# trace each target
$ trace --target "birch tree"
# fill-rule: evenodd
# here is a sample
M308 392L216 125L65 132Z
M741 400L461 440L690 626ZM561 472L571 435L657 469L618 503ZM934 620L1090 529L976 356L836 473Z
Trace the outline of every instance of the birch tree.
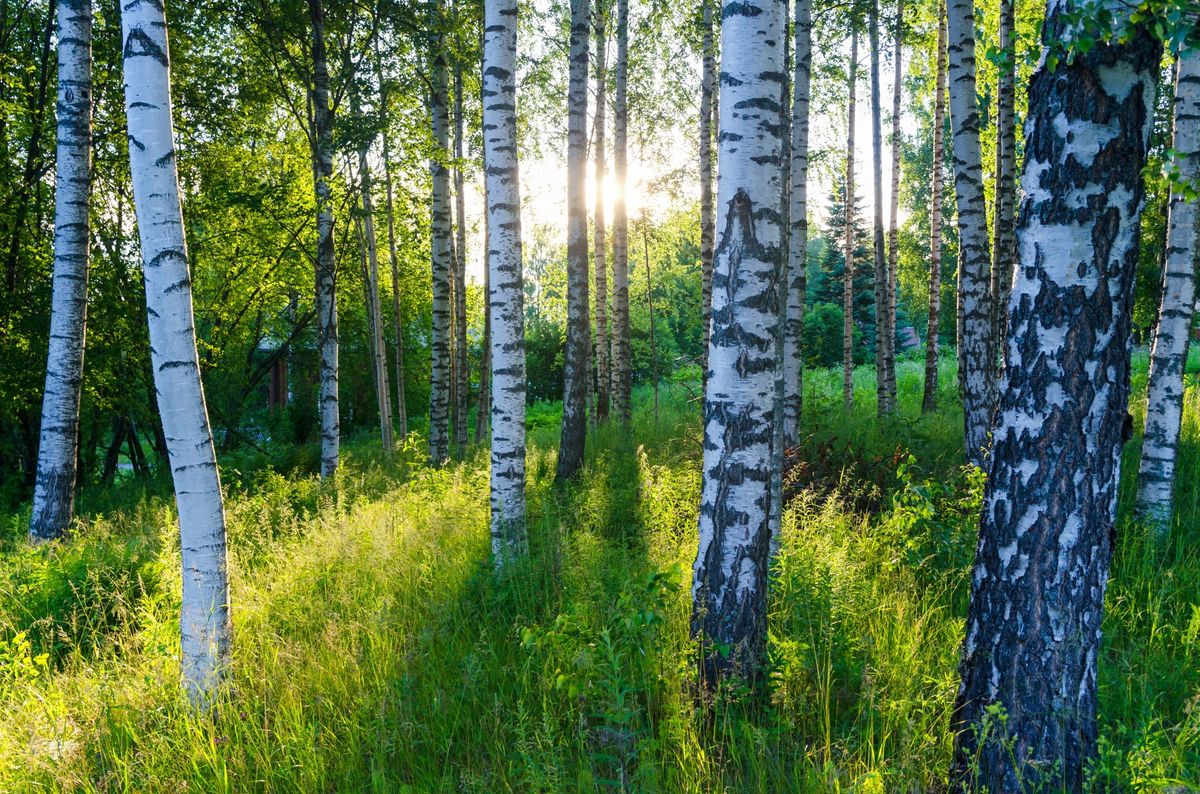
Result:
M627 145L628 112L627 87L629 53L628 10L629 0L616 0L616 53L614 93L613 140L614 170L617 191L613 201L613 260L612 397L614 410L620 423L628 424L631 420L631 340L629 296L628 220L626 198L628 188Z
M726 674L756 675L764 643L768 570L772 423L775 413L776 344L779 322L777 273L782 261L783 223L777 212L784 196L780 163L783 152L780 98L784 78L784 4L775 0L725 0L722 12L721 127L717 206L723 209L714 256L712 330L709 353L709 377L705 386L705 423L698 555L694 564L692 633L701 644L700 677L710 686Z
M56 539L65 532L73 516L86 317L89 256L92 119L92 67L91 48L92 14L90 0L60 0L57 10L58 46L57 142L55 180L54 267L49 342L30 532L31 541Z
M391 401L381 307L377 237L374 222L374 203L372 195L372 183L366 143L358 151L359 188L362 213L362 227L363 241L367 262L367 292L372 350L372 357L375 373L382 448L385 459L390 458L394 447L394 431L391 414Z
M922 413L929 413L936 409L939 368L940 309L941 305L943 170L946 84L947 76L947 32L944 0L939 1L933 129L930 242L930 265L928 319L926 342L926 354Z
M449 457L450 381L454 374L451 358L453 256L451 249L451 221L449 173L446 163L449 141L448 94L444 41L440 33L434 36L432 56L430 106L435 150L430 160L431 178L431 256L432 292L431 377L429 446L431 461L436 465L442 465ZM441 25L444 9L440 0L435 24Z
M855 265L854 260L854 207L855 203L854 188L854 158L858 40L857 30L851 30L851 52L848 73L847 127L845 173L845 231L843 245L844 264L843 285L843 400L846 410L853 406L853 352L854 330L853 307Z
M556 474L559 481L573 477L582 467L587 428L587 392L590 351L587 219L585 186L586 174L589 17L589 0L571 0L570 48L569 52L567 184L567 333L564 366L563 416Z
M193 317L191 285L176 166L165 9L161 3L137 2L122 6L123 57L130 163L143 266L153 373L175 491L180 531L182 572L181 631L182 679L193 704L209 707L230 663L231 628L226 560L226 532L220 481L200 373Z
M594 73L596 85L596 105L594 113L594 169L595 179L594 242L594 275L596 292L594 305L595 341L596 422L600 423L608 419L610 376L609 369L609 340L607 307L608 299L607 276L607 228L605 216L605 181L607 177L606 146L607 84L607 9L603 0L597 0L594 11L595 47Z
M811 0L794 0L794 68L792 89L790 167L788 260L783 358L784 375L783 442L786 447L797 443L803 399L803 358L802 339L807 286L806 276L808 232L807 215L807 186L809 131L809 112L812 52L811 39Z
M701 235L700 249L702 274L702 292L704 336L702 369L707 380L708 355L710 344L714 237L713 192L713 155L712 151L714 111L716 84L716 58L713 13L713 5L720 0L702 0L702 61L699 130L700 231Z
M453 276L453 391L455 402L453 409L454 439L457 452L461 456L465 450L468 438L469 384L467 345L466 282L465 277L467 250L464 162L464 123L462 57L455 53L453 88L454 92L454 156L455 160L453 176L455 196L455 248ZM455 23L461 24L455 7Z
M397 398L397 411L396 415L402 439L408 435L408 426L405 385L403 316L399 288L401 282L397 247L390 139L388 128L389 113L388 104L389 93L388 84L384 79L378 51L376 57L378 68L377 75L380 87L381 156L384 175L384 188L389 260L392 283L392 305L395 341L395 378Z
M1012 276L1015 242L1014 222L1016 151L1015 108L1015 85L1016 57L1013 39L1015 21L1013 0L1000 0L999 9L998 38L1000 57L997 93L996 159L995 198L993 204L994 217L990 292L992 297L993 331L996 346L1001 353L1006 331L1005 319ZM998 357L994 357L997 378L1002 364Z
M952 127L952 146L959 241L958 295L959 379L963 405L967 461L977 465L984 465L991 414L995 401L993 326L991 322L988 231L983 186L976 87L974 0L947 0L949 102Z
M884 375L889 407L893 412L896 408L897 398L895 348L896 334L898 261L899 256L898 205L900 186L901 139L900 126L902 106L903 6L902 0L897 0L893 58L893 81L891 145L891 191L890 196L887 269L888 278L886 315L887 327L884 337L886 352Z
M517 155L516 102L517 0L485 0L485 13L482 96L488 232L489 310L491 321L492 402L491 485L491 532L493 553L498 566L526 548L525 519L525 354L519 176Z
M1195 200L1189 193L1200 180L1200 52L1191 48L1179 54L1174 101L1174 126L1173 145L1177 184L1172 188L1169 207L1168 234L1158 323L1151 352L1144 438L1140 461L1137 512L1153 529L1160 544L1164 544L1169 534L1173 507L1173 492L1184 396L1183 375L1187 357L1195 296L1196 269L1200 264L1200 228Z
M871 122L873 170L872 178L873 198L873 252L874 262L876 334L875 346L877 411L879 417L891 413L886 370L888 362L887 342L888 330L887 316L890 304L887 293L890 281L888 271L884 229L882 144L879 27L879 0L872 0L869 12L868 30L870 57Z
M956 738L952 783L973 790L1082 790L1087 763L1097 748L1096 696L1103 604L1111 560L1122 447L1125 440L1130 370L1132 292L1138 258L1138 227L1161 47L1142 27L1129 25L1133 7L1109 6L1123 35L1066 58L1044 55L1030 84L1021 208L1016 232L1018 264L1008 308L1007 373L997 411L961 663L962 678L951 726ZM1056 48L1076 34L1071 20L1090 7L1074 0L1058 0L1047 5L1043 46ZM1003 723L991 715L996 705L1004 711Z

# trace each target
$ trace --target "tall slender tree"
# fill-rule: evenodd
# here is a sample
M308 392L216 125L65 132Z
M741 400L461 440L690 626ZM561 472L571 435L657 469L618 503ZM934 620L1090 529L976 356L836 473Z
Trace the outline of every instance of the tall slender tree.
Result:
M922 412L927 413L936 409L939 367L939 345L941 300L943 171L946 84L947 76L947 33L944 0L939 0L935 89L933 127L933 145L931 177L930 238L930 264L928 318L926 342L926 355Z
M807 287L806 275L808 234L807 213L807 187L812 44L811 0L794 0L794 68L792 89L790 167L788 259L783 360L784 371L783 442L786 447L797 443L803 399L803 354L802 339Z
M703 319L704 333L702 369L707 380L711 325L712 285L714 244L713 183L713 137L715 93L718 88L716 84L716 48L714 32L713 7L720 0L701 0L702 10L702 60L699 135L700 216Z
M449 170L446 163L449 140L448 86L444 37L441 31L445 13L444 0L438 0L434 22L436 32L432 41L432 62L430 88L430 111L435 149L430 160L432 185L431 202L431 233L432 309L430 420L429 438L430 458L436 466L448 460L450 449L450 390L454 369L451 358L451 337L453 330L452 284L454 277Z
M851 31L851 52L848 73L847 132L845 162L845 234L843 244L844 265L843 284L843 404L848 410L853 404L854 279L855 273L854 251L855 247L854 231L855 227L854 210L855 203L854 190L854 163L858 37L857 29Z
M586 133L589 53L589 0L571 0L568 103L567 224L568 251L567 296L567 335L564 362L563 416L556 474L559 481L573 477L582 468L587 429L587 390L590 353L587 218L585 187L587 138Z
M872 176L873 200L873 251L874 263L876 335L875 345L877 412L882 417L892 412L886 372L888 364L887 337L889 332L887 318L890 302L887 293L890 282L885 244L883 195L882 188L883 173L882 154L882 117L880 75L879 18L879 0L871 0L868 27L870 58L871 124L873 169Z
M595 345L596 419L598 423L606 420L608 415L610 391L607 268L607 227L605 215L607 167L606 154L607 76L607 3L597 0L593 9L596 53L593 67L596 86L596 105L594 113L594 164L595 184L594 233L594 276L595 284L594 321L596 332Z
M1001 353L1006 330L1005 323L1015 252L1015 230L1014 225L1016 150L1015 97L1016 57L1013 39L1015 21L1013 0L999 0L998 40L1000 57L997 92L996 163L993 236L990 292L992 297L993 331L997 352ZM994 356L998 376L1002 356Z
M1017 228L1018 265L1009 304L1006 375L993 436L961 666L962 679L952 720L956 745L951 781L958 787L982 791L1053 790L1080 791L1097 740L1096 698L1103 604L1111 560L1122 447L1127 437L1133 287L1138 260L1138 229L1161 46L1141 24L1131 23L1134 6L1113 7L1115 27L1128 31L1120 40L1101 41L1072 59L1045 57L1030 83L1022 201ZM1058 47L1092 6L1083 0L1062 0L1048 4L1042 33L1045 48Z
M372 351L383 454L385 458L390 458L394 445L394 431L391 414L391 400L381 306L377 237L375 232L373 186L368 158L368 147L364 141L358 152L358 169L363 245L367 263L366 282Z
M389 260L392 283L392 304L395 344L395 379L397 398L397 411L396 416L402 438L408 436L408 425L405 386L403 316L400 292L401 283L397 245L389 126L390 114L388 102L390 97L389 83L385 79L376 36L376 51L375 55L379 88L382 168L384 173L385 205Z
M152 366L178 509L183 577L181 611L182 680L194 705L209 706L230 663L231 628L226 557L226 530L220 481L201 380L193 317L192 294L176 164L166 14L162 3L136 2L122 7L123 56L130 163L143 264Z
M73 513L79 428L79 412L83 371L89 256L92 120L91 0L60 0L57 10L58 38L58 71L54 265L50 331L30 535L35 542L59 537L69 527Z
M454 125L454 166L453 175L455 198L455 234L453 282L452 288L453 298L453 383L454 404L452 409L454 440L457 452L461 456L465 450L468 439L469 384L467 337L466 284L467 237L464 163L465 145L464 137L465 129L462 57L455 46L453 85L454 97L453 121ZM457 2L454 11L454 25L459 26L464 22L459 18Z
M627 145L628 112L627 87L629 52L629 0L616 0L616 53L614 93L613 140L614 170L616 189L613 199L613 260L612 397L614 410L620 422L627 424L631 421L631 386L632 376L629 293L628 222L626 196L628 188Z
M1200 52L1190 48L1178 56L1174 102L1174 126L1173 145L1178 183L1171 191L1164 271L1158 323L1151 354L1144 439L1141 454L1136 511L1152 527L1161 545L1169 535L1173 506L1173 490L1183 407L1184 385L1183 380L1194 307L1196 270L1200 265L1200 219L1195 201L1189 195L1189 188L1200 180Z
M967 462L984 465L991 414L995 401L993 325L990 304L989 253L986 208L983 186L976 84L974 0L947 0L949 102L952 127L952 146L959 241L958 295L959 379L964 415Z
M897 0L893 48L893 86L891 132L891 187L889 205L888 257L887 270L888 275L886 316L887 328L883 336L886 346L886 353L884 373L889 406L894 412L897 401L895 345L896 338L898 260L899 260L898 203L900 186L901 142L900 122L902 109L903 1Z
M780 101L784 71L784 4L775 0L753 3L725 0L722 12L721 126L717 205L722 209L714 262L710 374L705 387L705 423L698 555L694 564L692 634L701 642L700 675L709 686L728 674L756 675L765 639L769 532L772 423L775 415L776 346L779 321L777 273L784 256L782 218L778 217L784 191L780 163L784 148Z

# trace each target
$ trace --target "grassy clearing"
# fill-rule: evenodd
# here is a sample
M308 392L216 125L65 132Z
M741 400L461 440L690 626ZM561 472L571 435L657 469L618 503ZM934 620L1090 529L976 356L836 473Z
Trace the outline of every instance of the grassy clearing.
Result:
M722 692L708 713L693 707L688 614L699 483L699 421L687 385L664 390L660 420L654 423L645 393L632 434L605 427L593 436L584 477L564 490L552 487L557 430L550 422L533 431L530 457L531 560L500 580L487 563L486 459L480 451L441 471L428 469L417 439L388 467L367 442L351 446L344 471L332 485L263 470L227 477L236 645L233 687L212 718L190 715L177 689L178 562L171 507L152 489L92 499L75 539L52 548L29 549L18 537L23 517L9 518L0 561L0 790L189 791L590 791L602 788L654 791L891 791L920 789L944 777L951 746L948 726L982 481L958 465L961 416L954 408L952 369L943 372L942 414L919 417L921 366L911 361L900 370L901 417L881 424L873 417L873 375L857 372L858 406L849 416L841 411L838 372L808 373L807 428L770 606L769 673L757 688ZM1102 747L1093 775L1096 788L1145 791L1200 782L1200 563L1191 529L1200 517L1200 392L1191 390L1174 545L1164 557L1151 553L1139 529L1123 522L1109 595L1101 687Z

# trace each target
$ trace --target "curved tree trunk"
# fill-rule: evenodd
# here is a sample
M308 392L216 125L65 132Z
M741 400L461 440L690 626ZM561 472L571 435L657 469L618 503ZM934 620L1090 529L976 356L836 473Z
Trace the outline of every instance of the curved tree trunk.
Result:
M434 465L444 464L449 456L450 385L454 373L451 358L453 257L451 239L450 177L445 161L448 151L449 125L447 101L447 81L444 42L440 35L434 38L430 101L432 129L436 149L430 161L432 183L431 208L432 331L431 338L431 381L429 442L430 458ZM438 8L439 20L445 9L439 0Z
M1172 499L1184 396L1184 370L1187 357L1195 296L1196 269L1200 262L1200 228L1195 201L1179 188L1173 188L1170 200L1167 246L1158 324L1151 354L1144 439L1141 454L1136 512L1152 527L1161 545L1169 536L1173 506ZM1174 101L1174 147L1180 180L1193 186L1200 177L1200 53L1187 49L1179 56Z
M607 79L606 51L607 45L606 8L598 2L595 14L595 31L596 51L594 69L596 85L595 133L594 152L595 162L594 261L595 288L594 319L596 331L595 347L596 423L603 423L608 418L610 377L609 366L609 336L607 310L608 295L607 282L607 229L605 217L605 181L607 177L606 151Z
M932 165L929 299L924 386L922 413L928 413L936 410L939 367L940 308L941 304L943 172L947 50L947 34L944 1L939 3L938 47L935 86Z
M1071 62L1048 67L1046 57L1030 84L1022 203L1017 230L1018 266L1009 305L1008 368L997 413L961 663L962 678L952 723L957 742L951 782L964 789L1081 791L1087 763L1097 749L1096 691L1104 595L1109 572L1129 389L1132 297L1138 258L1138 227L1161 47L1143 28L1132 26L1127 43L1097 45ZM1080 6L1069 0L1047 7L1043 42L1061 42ZM1117 28L1128 22L1132 7L1114 13ZM1004 710L1004 722L988 716L995 703Z
M895 353L896 337L898 249L898 198L900 186L900 122L902 111L902 68L903 2L898 0L896 7L896 25L894 33L894 58L891 148L891 184L889 216L887 286L887 304L886 308L887 332L883 337L886 343L885 376L889 409L894 412L897 402L896 373L896 357Z
M175 157L166 19L163 5L144 2L125 5L122 14L124 69L130 162L144 271L152 365L178 508L182 563L181 641L183 682L193 703L207 708L229 666L231 633L227 569L225 520L219 475L201 380L194 328L191 288Z
M845 227L843 247L844 261L843 288L843 309L844 313L843 332L843 397L845 409L849 409L853 406L854 277L855 273L854 252L854 213L855 207L854 184L854 157L858 44L858 31L851 31L851 53L848 74L848 87L849 91L845 173Z
M331 188L333 149L333 113L330 103L329 80L324 31L324 9L322 0L309 0L308 5L312 30L313 82L313 158L318 240L316 264L316 299L320 378L319 399L321 430L321 478L333 477L338 465L340 438L339 397L338 324L336 296L336 268Z
M631 419L631 357L629 295L628 222L625 196L628 188L627 151L627 133L628 115L627 92L628 52L628 0L617 0L617 51L615 69L613 134L614 170L617 188L613 204L613 262L612 395L613 407L619 421L627 425Z
M567 234L568 239L567 290L567 333L564 367L563 416L556 475L559 482L573 477L582 467L587 429L587 394L590 352L588 270L587 211L585 190L589 22L589 0L571 0L570 58L568 96Z
M964 413L966 456L969 463L984 466L991 413L995 403L994 354L990 301L988 229L983 187L976 88L974 0L948 0L947 11L949 98L952 127L952 144L959 239L958 313L959 339L959 378Z
M997 93L996 169L991 279L993 333L998 355L993 358L997 379L1002 369L1003 342L1006 334L1006 317L1015 251L1014 207L1016 198L1014 185L1016 164L1015 103L1015 51L1012 40L1014 27L1014 0L1000 0L999 13L998 41L1002 59L1000 63Z
M782 3L749 5L738 0L725 0L723 11L721 84L723 113L717 205L723 209L714 261L710 375L705 388L705 428L698 554L694 565L692 633L701 643L700 677L709 687L728 674L756 675L764 644L768 569L772 424L775 413L776 345L779 321L776 275L782 259L782 219L777 215L784 194L779 163L784 149L779 104L784 76L784 16Z
M486 0L482 97L487 208L489 285L490 289L492 402L491 487L491 527L492 547L498 567L514 554L523 553L527 545L525 525L525 370L524 321L519 179L517 154L516 101L517 0Z
M788 220L790 228L788 239L788 257L783 359L784 372L783 443L785 447L797 444L803 401L803 327L806 304L806 276L808 235L807 218L807 190L811 49L811 0L795 0L794 63L791 116L790 180Z
M92 118L91 42L92 16L90 0L60 0L57 10L58 32L58 73L54 264L51 324L32 515L29 532L32 541L48 540L61 536L72 521L78 448L79 412L83 371L89 254Z
M872 0L869 13L869 31L872 153L873 224L874 288L876 329L875 351L877 398L877 414L883 417L891 412L886 371L888 362L887 337L889 333L887 315L890 304L887 294L889 282L885 242L882 182L883 178L882 151L881 103L878 0Z
M699 138L700 219L703 317L704 333L702 371L707 380L708 358L710 344L714 237L713 195L712 191L713 173L713 154L712 150L716 83L716 49L714 33L713 4L719 0L702 0L702 59Z

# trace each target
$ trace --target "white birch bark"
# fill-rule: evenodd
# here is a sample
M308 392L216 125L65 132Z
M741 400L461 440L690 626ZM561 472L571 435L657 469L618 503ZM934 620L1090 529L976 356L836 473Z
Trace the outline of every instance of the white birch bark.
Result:
M430 458L434 465L444 464L449 456L450 387L453 370L451 358L453 260L451 245L450 177L446 162L448 153L449 129L446 67L443 39L437 35L434 42L430 105L433 136L436 150L430 160L431 178L431 264L432 288L431 378L429 444ZM439 16L444 9L439 0Z
M878 0L872 0L869 12L868 30L870 57L871 126L873 209L873 236L874 288L876 328L875 353L877 397L877 414L884 417L891 412L887 380L887 338L889 331L887 317L889 302L887 295L889 283L884 229L882 143L882 116L880 74L879 15Z
M716 84L716 52L714 32L713 7L718 0L702 0L702 60L699 135L699 159L702 291L704 335L702 368L705 380L707 376L711 326L712 275L714 245L713 184L713 156L712 151L714 112Z
M784 254L781 216L783 135L780 104L786 67L784 61L784 4L778 0L725 0L722 17L721 126L717 206L722 209L714 261L712 321L708 379L705 388L705 423L698 555L694 564L692 633L701 643L701 677L709 686L727 674L753 675L757 672L764 642L771 510L771 443L775 409L777 333L780 321L777 276Z
M374 222L374 206L372 194L372 182L366 146L358 152L359 188L363 216L362 220L363 240L368 263L367 283L370 314L371 338L381 435L381 443L385 459L390 459L394 446L394 432L391 413L391 400L381 305L377 237Z
M455 195L455 248L453 281L453 366L454 398L453 415L455 448L460 457L464 454L468 439L469 385L467 338L466 283L465 279L467 248L466 219L465 215L464 136L463 86L461 59L456 53L454 72L454 149L455 165L453 175ZM454 19L458 19L456 4Z
M999 9L998 42L1002 57L998 71L996 143L996 164L991 283L994 340L997 349L1001 354L1006 331L1005 321L1009 290L1011 286L1015 245L1014 211L1016 199L1015 188L1016 146L1015 111L1015 88L1016 56L1013 43L1014 25L1014 0L1000 0ZM994 361L997 380L1002 372L1002 356L995 356Z
M483 133L487 202L488 265L490 296L492 401L491 486L491 546L498 566L527 548L525 521L525 402L526 398L522 256L516 102L517 0L485 0L483 71Z
M628 179L627 146L628 107L627 98L628 54L628 0L617 0L617 49L615 69L613 133L614 171L617 191L613 203L613 268L612 389L613 408L620 422L627 424L631 421L631 363L629 297L628 218L625 197Z
M847 126L845 174L845 225L843 245L844 264L843 283L843 399L844 407L848 410L853 406L853 391L854 287L855 264L854 260L855 234L854 158L858 45L858 34L856 30L851 32L851 52L848 74L848 85L849 95L847 113Z
M607 8L598 2L595 14L595 48L594 74L596 85L596 105L594 113L594 169L596 190L594 208L594 274L595 284L594 319L596 332L595 345L596 423L603 423L608 417L610 392L608 308L607 255L607 225L605 214L607 166L606 153L607 81Z
M933 129L932 176L931 195L930 272L925 371L922 413L929 413L936 409L939 370L939 343L941 302L943 169L946 83L947 37L944 0L939 1Z
M143 264L153 373L178 508L183 579L181 613L182 678L192 703L208 707L230 663L231 628L226 557L225 519L220 481L200 373L194 328L191 287L176 166L165 9L160 3L141 1L122 6L123 56L130 163Z
M811 67L811 0L795 0L794 45L794 67L792 87L790 169L788 257L783 361L784 371L784 446L797 444L803 401L803 362L802 339L807 287L806 276L808 232L807 219L807 188Z
M891 141L891 185L889 217L887 273L887 303L886 308L887 330L884 336L886 351L884 374L889 411L896 411L897 401L895 344L896 340L897 290L899 242L898 237L898 200L900 184L900 125L902 110L903 0L897 0L896 11L896 25L894 35L893 89Z
M89 254L92 117L91 39L92 15L90 0L60 0L57 10L58 38L58 69L54 268L49 344L39 440L37 470L29 535L33 542L61 537L72 520L76 479L80 403L83 372Z
M1200 242L1197 203L1176 186L1170 196L1167 245L1158 323L1151 354L1144 439L1140 461L1137 513L1152 527L1161 545L1168 539L1173 509L1173 491L1183 407L1184 386L1183 377L1187 357L1195 296L1196 269L1200 262ZM1179 181L1194 187L1200 179L1200 53L1193 49L1179 55L1174 102L1174 149Z

